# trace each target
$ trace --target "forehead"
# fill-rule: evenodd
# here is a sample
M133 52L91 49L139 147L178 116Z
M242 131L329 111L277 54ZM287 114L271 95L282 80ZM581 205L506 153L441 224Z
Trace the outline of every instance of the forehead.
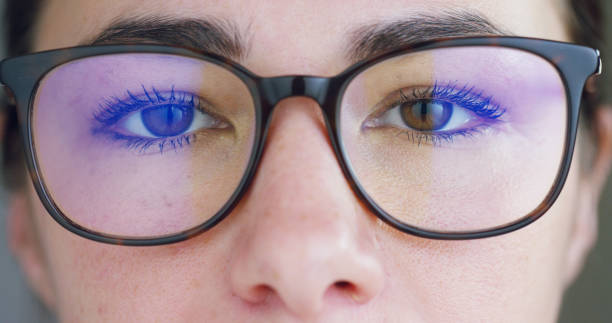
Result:
M464 10L477 13L488 19L502 30L514 35L561 40L567 40L564 0L376 0L350 0L268 1L247 0L225 1L179 0L47 0L41 14L35 35L35 51L72 46L85 43L117 20L134 17L217 18L232 23L247 42L249 57L245 64L255 72L263 74L274 74L288 72L283 68L289 68L291 73L320 74L330 74L315 69L329 70L331 66L346 66L343 49L350 45L350 32L362 26L405 19L416 15L436 15L444 11Z

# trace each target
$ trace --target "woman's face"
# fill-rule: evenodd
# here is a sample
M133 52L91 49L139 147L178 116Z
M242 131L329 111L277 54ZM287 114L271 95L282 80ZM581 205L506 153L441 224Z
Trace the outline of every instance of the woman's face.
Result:
M313 100L297 97L279 102L271 121L265 151L258 172L246 195L229 217L209 231L184 242L163 246L142 248L108 245L85 240L63 229L49 217L30 187L25 202L14 202L15 228L28 226L30 220L19 214L29 213L37 236L13 234L14 248L35 288L65 322L117 322L121 321L204 322L471 322L475 321L550 322L555 321L564 288L572 280L593 240L592 228L585 224L595 215L591 208L596 199L582 196L587 186L578 174L579 161L577 157L561 197L542 219L519 231L489 239L460 241L430 240L404 234L379 221L352 192L335 156L318 106ZM35 51L73 46L89 42L116 20L152 17L218 19L234 23L247 47L239 63L257 74L265 76L296 74L331 76L352 65L345 55L354 31L363 26L426 15L434 17L456 10L480 13L500 29L514 35L569 41L563 0L477 1L472 0L288 1L123 0L47 0L35 30ZM548 176L534 174L536 181L549 181Z

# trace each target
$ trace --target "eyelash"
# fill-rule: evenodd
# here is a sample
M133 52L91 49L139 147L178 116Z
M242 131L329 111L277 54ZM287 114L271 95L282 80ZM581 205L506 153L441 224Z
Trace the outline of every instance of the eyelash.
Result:
M173 85L167 98L154 87L151 87L151 91L148 91L144 85L141 85L143 92L141 95L136 95L127 89L126 94L126 99L120 99L114 96L101 103L99 108L93 115L93 120L96 125L92 130L92 134L103 134L113 141L123 142L122 146L130 150L136 150L142 154L151 147L157 145L159 149L159 153L163 153L166 146L176 150L192 143L196 140L196 134L186 134L171 138L144 138L136 136L125 135L108 129L124 118L135 111L141 110L151 105L169 102L175 102L178 104L186 104L198 110L205 111L201 104L199 96L186 92L176 92Z
M414 103L419 100L435 99L452 103L468 110L479 117L487 120L487 124L483 124L467 129L462 129L444 132L428 132L408 131L393 127L391 128L397 132L395 136L403 136L412 142L419 145L429 143L433 145L438 145L444 142L452 143L457 136L466 137L471 137L490 127L491 124L502 122L501 117L506 113L506 109L498 103L494 101L492 96L485 95L483 91L477 91L475 86L464 85L460 86L455 82L451 82L441 85L436 81L433 86L421 89L414 87L408 96L400 89L399 94L400 98L390 104L386 104L384 109L380 112L376 113L377 117L388 111L392 108L405 103Z

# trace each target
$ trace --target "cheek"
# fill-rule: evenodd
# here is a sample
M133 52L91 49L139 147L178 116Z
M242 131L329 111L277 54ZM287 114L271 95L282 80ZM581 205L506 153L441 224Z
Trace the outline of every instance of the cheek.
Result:
M508 322L529 321L540 322L553 321L557 314L563 291L567 247L575 214L578 177L574 170L570 175L561 195L552 208L541 218L533 224L512 233L492 238L467 241L435 241L406 236L391 230L384 230L379 236L381 249L387 262L387 273L390 283L385 292L398 302L397 308L409 309L420 314L427 321L461 321L461 318L480 317L487 321L498 321L500 316L506 318Z
M102 244L81 238L60 227L47 213L32 191L31 205L37 229L47 260L50 275L55 292L57 308L55 310L62 321L77 322L86 316L90 321L155 321L176 321L179 316L186 321L197 321L193 316L198 315L198 320L207 315L211 320L229 304L222 305L201 313L202 304L214 303L217 299L231 296L222 294L228 289L221 288L227 285L227 278L225 274L226 255L219 246L227 246L232 242L226 237L227 229L222 229L222 224L204 234L184 242L166 246L135 248ZM225 233L218 235L219 229Z

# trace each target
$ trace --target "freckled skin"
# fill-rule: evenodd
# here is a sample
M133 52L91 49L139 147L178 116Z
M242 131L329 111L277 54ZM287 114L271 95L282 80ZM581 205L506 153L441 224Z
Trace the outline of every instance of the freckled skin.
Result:
M579 161L577 157L562 195L546 216L522 230L490 239L467 241L434 241L406 235L380 222L352 192L334 156L319 109L311 99L289 98L278 105L269 130L264 156L250 189L230 216L208 232L184 242L166 246L139 248L105 245L80 238L59 227L46 213L31 188L27 192L32 223L41 245L41 255L30 263L39 263L41 274L37 276L21 261L34 286L63 322L476 322L555 322L565 286L573 279L570 251L576 243L574 231L581 212ZM242 64L254 72L265 76L287 74L334 75L349 65L342 53L347 29L378 19L392 19L414 13L450 8L473 8L516 35L568 40L560 6L557 1L384 0L372 5L372 1L239 1L165 0L138 1L48 0L35 31L35 51L75 45L97 33L118 15L134 16L156 14L185 17L218 17L234 21L240 30L248 31L250 48L249 55ZM24 260L26 247L16 246L16 254ZM577 247L582 255L589 249Z

